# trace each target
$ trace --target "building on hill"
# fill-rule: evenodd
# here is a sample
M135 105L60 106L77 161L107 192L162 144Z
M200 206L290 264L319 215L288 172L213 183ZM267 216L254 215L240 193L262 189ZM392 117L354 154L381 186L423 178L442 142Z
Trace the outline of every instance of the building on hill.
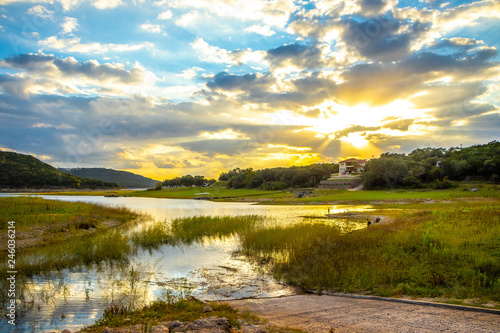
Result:
M351 159L353 158L345 160L339 162L339 175L347 175L352 173L363 172L365 166L367 162L366 160L358 159Z

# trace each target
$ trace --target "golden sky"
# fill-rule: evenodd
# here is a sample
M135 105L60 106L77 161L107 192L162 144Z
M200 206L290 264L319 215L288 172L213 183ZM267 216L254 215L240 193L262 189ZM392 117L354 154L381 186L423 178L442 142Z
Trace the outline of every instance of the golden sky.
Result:
M311 1L175 0L153 1L102 0L24 1L3 0L0 9L0 149L35 155L55 167L102 167L126 170L159 180L187 174L215 177L222 171L238 167L254 169L337 161L347 157L372 158L386 151L407 153L418 147L445 147L485 143L499 138L500 75L497 49L500 40L500 1L465 1L323 0Z

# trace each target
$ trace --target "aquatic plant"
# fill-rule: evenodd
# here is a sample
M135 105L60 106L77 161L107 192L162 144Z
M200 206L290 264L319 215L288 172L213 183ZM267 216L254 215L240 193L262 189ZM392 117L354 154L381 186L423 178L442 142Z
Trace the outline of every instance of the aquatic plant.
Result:
M345 234L338 233L334 229L316 225L307 226L301 225L251 231L243 237L242 246L246 254L257 260L266 262L277 278L282 278L288 283L312 289L346 292L369 292L384 296L405 294L413 296L428 297L442 296L458 298L484 297L500 302L500 262L497 257L500 252L500 208L493 204L464 203L460 206L440 204L438 209L425 209L401 211L393 224L379 225Z
M244 234L249 231L262 224L264 217L256 215L240 215L232 216L229 215L225 216L198 216L179 218L173 219L169 224L165 221L155 223L141 229L130 236L131 241L137 246L150 249L157 248L162 244L177 245L190 245L197 242L201 242L205 239L220 239L237 234Z

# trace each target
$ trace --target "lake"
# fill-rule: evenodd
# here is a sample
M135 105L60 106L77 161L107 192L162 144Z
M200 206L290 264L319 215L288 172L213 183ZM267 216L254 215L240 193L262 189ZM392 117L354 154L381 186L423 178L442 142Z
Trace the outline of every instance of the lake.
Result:
M32 300L32 310L27 313L16 328L20 332L51 332L55 330L69 329L73 331L93 323L102 315L104 309L112 302L123 300L133 294L137 296L137 302L148 302L158 297L167 290L178 292L186 291L198 298L206 300L217 300L253 297L271 297L296 294L297 290L280 282L261 272L248 260L238 252L238 240L231 236L223 239L206 239L196 244L175 246L165 245L155 250L140 250L129 258L130 262L117 266L101 265L90 268L71 268L50 277L36 276L26 284L27 300ZM40 196L47 199L67 201L80 201L115 206L122 206L151 216L151 220L143 223L167 223L174 218L202 215L216 216L229 215L261 215L274 224L286 225L313 219L325 223L346 224L354 224L353 228L363 228L365 223L356 223L344 220L327 218L327 212L334 213L371 210L371 206L356 206L296 205L290 206L268 205L255 205L251 203L215 202L200 200L165 199L149 198L80 196ZM130 274L132 266L136 275L136 289L130 290ZM0 325L2 332L13 332L12 327L2 318Z

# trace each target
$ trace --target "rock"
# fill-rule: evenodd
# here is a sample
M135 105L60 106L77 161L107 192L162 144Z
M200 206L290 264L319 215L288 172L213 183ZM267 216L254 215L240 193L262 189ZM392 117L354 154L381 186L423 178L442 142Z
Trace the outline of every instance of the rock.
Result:
M267 333L267 331L262 328L261 327L248 324L247 325L242 327L242 332L245 333Z
M204 313L212 312L213 310L211 306L208 305L204 307L203 310Z
M72 332L66 329L61 332L62 333L70 333Z
M110 333L112 332L108 329L110 328L105 328L101 333Z
M209 318L205 318L196 320L191 324L190 324L188 328L192 330L205 330L207 329L219 331L229 331L229 330L231 326L227 319L225 317L221 318L217 317L207 317Z
M168 332L174 332L172 331L179 332L184 332L188 329L188 325L187 323L183 323L177 320L176 321L168 322L166 324L167 329L168 327Z
M168 333L170 331L169 328L166 327L162 325L157 325L159 326L153 326L151 330L151 333Z

